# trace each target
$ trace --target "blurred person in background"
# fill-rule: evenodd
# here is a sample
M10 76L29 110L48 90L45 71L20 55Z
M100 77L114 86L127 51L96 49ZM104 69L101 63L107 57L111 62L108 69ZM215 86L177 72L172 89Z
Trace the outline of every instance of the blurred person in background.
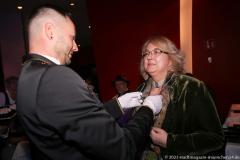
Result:
M120 75L117 75L113 81L112 82L113 86L115 89L117 93L113 98L113 99L116 98L120 97L121 95L125 95L124 94L129 92L129 88L128 87L129 81L124 77Z
M129 82L125 77L121 75L117 75L113 81L112 82L113 86L115 89L117 93L113 98L114 99L115 99L131 91L129 90L128 86ZM117 120L118 124L121 126L125 126L127 123L132 117L133 111L134 113L135 108L127 108L129 109L124 109L123 112L124 112L122 116L118 119Z
M16 105L15 103L16 99L17 85L18 81L18 77L14 76L9 76L5 81L5 88L6 88L5 92L1 92L0 95L0 106L1 104L0 111L0 159L9 160L11 159L17 145L22 139L24 136L24 132L22 128L16 115Z

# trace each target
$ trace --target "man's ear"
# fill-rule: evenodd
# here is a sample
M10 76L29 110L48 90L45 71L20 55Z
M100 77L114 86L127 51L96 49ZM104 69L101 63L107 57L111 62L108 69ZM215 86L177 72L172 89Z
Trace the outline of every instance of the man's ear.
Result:
M54 32L53 31L54 27L52 23L46 23L44 26L45 35L46 35L49 40L52 40L54 37Z

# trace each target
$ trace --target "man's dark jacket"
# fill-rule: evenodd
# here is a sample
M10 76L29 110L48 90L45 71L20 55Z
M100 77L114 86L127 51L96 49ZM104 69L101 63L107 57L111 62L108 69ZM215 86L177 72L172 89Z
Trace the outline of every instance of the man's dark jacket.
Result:
M81 77L68 67L61 65L57 65L42 56L30 53L30 57L24 62L18 84L17 103L17 110L21 121L30 141L33 159L38 159L45 160L49 159L62 160L88 160L86 159L123 160L133 159L138 146L141 146L145 139L149 136L149 132L153 121L153 113L149 108L143 107L139 110L125 128L121 128L115 121L113 115L117 118L121 115L121 111L116 101L109 102L103 106L95 95L89 90ZM109 114L104 108L113 114Z

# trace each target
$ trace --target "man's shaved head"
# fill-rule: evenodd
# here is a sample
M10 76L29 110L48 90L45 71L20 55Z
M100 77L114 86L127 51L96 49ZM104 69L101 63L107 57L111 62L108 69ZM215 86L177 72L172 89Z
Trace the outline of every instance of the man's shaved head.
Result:
M71 14L62 9L55 6L49 5L45 5L37 8L33 11L29 19L28 27L29 47L29 52L32 53L38 53L38 54L52 57L58 60L62 64L68 64L71 62L72 54L78 51L77 45L75 41L75 34L76 36L75 26L71 18Z
M39 32L38 29L40 29L44 23L44 22L49 21L53 21L56 23L61 22L62 19L64 19L68 18L72 20L71 17L71 13L59 7L51 5L43 5L34 9L30 15L28 23L28 32L30 40L32 35L33 36L37 34Z
M37 8L33 9L33 10L30 15L29 19L30 21L36 17L37 16L41 14L45 14L43 13L49 9L54 10L56 11L54 12L56 12L64 17L71 17L71 13L67 11L62 8L49 4L45 4L47 5L38 6Z

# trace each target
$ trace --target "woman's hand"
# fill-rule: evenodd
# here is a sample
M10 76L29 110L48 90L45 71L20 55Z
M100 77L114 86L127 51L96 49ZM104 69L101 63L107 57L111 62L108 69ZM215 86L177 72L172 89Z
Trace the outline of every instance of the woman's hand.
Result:
M166 146L168 134L165 130L159 128L153 127L151 131L150 136L154 144L159 145L165 148L166 148Z

